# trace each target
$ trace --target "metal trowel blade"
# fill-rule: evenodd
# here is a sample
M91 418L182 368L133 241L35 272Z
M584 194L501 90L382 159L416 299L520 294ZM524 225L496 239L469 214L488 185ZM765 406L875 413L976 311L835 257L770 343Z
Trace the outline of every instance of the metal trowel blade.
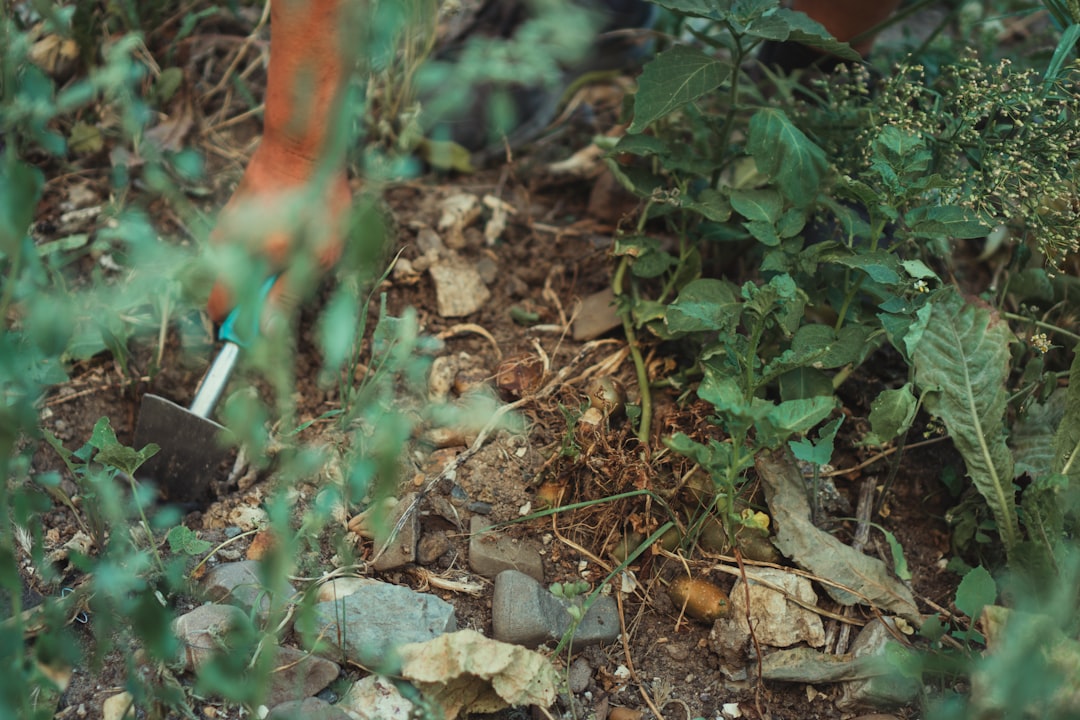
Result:
M222 426L210 419L198 416L187 409L161 397L147 393L142 400L135 436L135 448L153 442L161 446L159 451L138 470L137 477L158 483L161 494L166 501L178 503L199 503L207 499L210 483L217 475L217 470L230 450L221 444Z

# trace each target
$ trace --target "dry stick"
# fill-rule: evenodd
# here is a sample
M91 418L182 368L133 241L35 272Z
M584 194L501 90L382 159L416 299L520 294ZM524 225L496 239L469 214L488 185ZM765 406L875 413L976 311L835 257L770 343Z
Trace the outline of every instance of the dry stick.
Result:
M876 483L876 478L867 478L861 483L856 512L857 526L851 547L860 553L869 540L870 530L870 520L873 504L873 495ZM840 627L835 650L837 654L843 654L848 648L850 637L850 625L845 624ZM847 605L842 612L846 615L852 613L853 606Z
M850 468L835 470L822 474L821 477L827 478L845 475L853 473L863 469L881 460L886 458L900 450L900 447L896 446L887 449ZM949 435L938 437L905 445L903 449L908 450L926 446L947 440Z
M741 550L736 546L734 550L734 556L738 565L745 593L746 604L745 609L746 620L751 639L755 650L758 683L755 686L755 707L759 718L764 717L761 707L761 690L763 683L763 661L761 648L750 613L751 604L749 590L749 581L746 575L742 557Z
M629 646L629 639L626 627L622 598L621 593L616 593L616 599L619 613L621 636L621 641L623 645L624 655L627 662L627 668L643 699L659 720L664 720L664 717L660 710L645 689L644 683L641 680L635 669Z
M259 21L253 30L249 34L238 49L232 61L223 73L221 78L217 84L203 95L200 100L204 103L227 86L231 74L236 68L247 51L254 42L258 33L269 20L271 2L267 0L264 5L263 11Z

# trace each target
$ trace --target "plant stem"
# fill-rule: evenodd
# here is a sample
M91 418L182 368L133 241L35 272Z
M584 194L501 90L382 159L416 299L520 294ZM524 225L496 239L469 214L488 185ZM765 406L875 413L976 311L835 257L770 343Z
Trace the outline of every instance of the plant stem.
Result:
M651 397L645 364L639 348L630 309L621 310L624 333L627 339L629 350L635 366L637 381L639 388L641 407L641 414L636 435L643 444L648 442L651 423ZM623 294L623 281L630 262L628 256L622 256L612 281L612 289L616 298L620 298Z

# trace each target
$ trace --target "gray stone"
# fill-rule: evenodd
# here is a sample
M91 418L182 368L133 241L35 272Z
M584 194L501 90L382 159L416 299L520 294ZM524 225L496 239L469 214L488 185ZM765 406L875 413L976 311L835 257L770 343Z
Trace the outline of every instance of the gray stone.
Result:
M341 670L335 662L288 647L277 647L274 664L274 671L271 676L265 704L271 708L290 700L302 700L316 694L339 676Z
M398 531L376 546L374 566L375 571L383 572L415 562L417 541L419 532L418 514L412 506L417 493L409 493L400 498L394 509L394 515L387 525L391 528L396 527L407 511L408 514Z
M272 595L262 583L259 562L251 560L224 563L208 571L201 583L205 596L214 602L222 603L226 602L239 607L246 611L254 611L259 618L265 618L271 607ZM295 588L283 578L275 590L278 606L283 606L286 600L296 594Z
M581 606L585 598L581 597L570 600L557 597L531 577L515 570L506 570L495 578L492 609L493 636L498 640L533 648L548 642L558 642L573 626L574 619L568 608L574 605ZM575 651L587 646L616 639L620 633L617 605L610 596L601 596L593 604L574 632L571 648Z
M400 692L390 679L377 675L370 675L353 684L339 702L340 707L346 709L362 720L411 720L416 709L412 702L402 696Z
M470 520L469 567L481 576L493 578L506 570L517 570L540 582L544 580L542 558L537 550L525 542L494 531L484 532L491 525L484 517L473 516Z
M282 703L274 706L264 720L354 720L353 716L343 710L320 699L311 697L303 700L295 700Z
M173 631L182 644L176 663L186 670L195 670L220 652L229 652L232 648L231 639L239 635L251 637L253 631L250 620L244 611L231 605L209 604L198 607L173 621Z
M621 327L622 322L616 311L614 295L612 289L608 287L585 298L582 302L580 309L575 316L572 326L573 339L581 341L595 339L617 327Z
M568 687L571 693L579 694L583 692L587 689L592 678L592 669L587 660L582 657L577 657L571 664L568 671Z
M885 623L894 624L893 618L886 618L885 622L879 619L873 620L863 627L852 644L849 655L857 661L868 663L879 670L879 674L867 678L844 683L841 697L837 702L837 708L847 711L863 708L884 709L905 705L914 699L920 690L920 684L914 679L903 676L893 668L885 657L886 645L896 641Z
M352 661L367 667L379 667L393 659L393 649L402 644L426 641L457 628L454 607L434 595L419 593L397 585L372 581L339 600L317 603L311 616L295 624L310 641L321 640Z

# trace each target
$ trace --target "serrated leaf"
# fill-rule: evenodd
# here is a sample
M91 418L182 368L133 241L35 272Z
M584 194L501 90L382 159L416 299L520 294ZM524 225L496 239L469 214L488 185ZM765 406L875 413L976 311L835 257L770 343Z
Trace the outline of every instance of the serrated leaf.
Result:
M677 45L657 55L645 65L638 80L639 89L634 98L634 119L628 129L628 133L640 133L654 121L672 112L714 90L729 78L731 71L729 63L710 56L695 48L683 45Z
M946 238L967 239L985 237L992 228L975 210L957 206L937 206L935 207L917 207L905 213L904 220L913 235L929 238Z
M786 39L820 49L829 54L854 63L862 63L862 56L847 43L839 41L832 37L825 27L805 14L784 8L780 8L776 13L784 18L790 30Z
M968 474L990 508L1007 553L1017 545L1019 535L1013 486L1013 458L1005 442L1004 418L1008 397L1005 384L1009 373L1009 347L1014 335L997 313L987 306L967 302L954 291L940 293L933 305L930 320L912 355L916 381L927 409L943 421L957 449L964 459Z
M757 112L750 120L747 151L754 159L759 170L775 180L780 191L794 206L801 207L808 205L816 198L829 166L824 151L795 126L781 110L767 108Z

